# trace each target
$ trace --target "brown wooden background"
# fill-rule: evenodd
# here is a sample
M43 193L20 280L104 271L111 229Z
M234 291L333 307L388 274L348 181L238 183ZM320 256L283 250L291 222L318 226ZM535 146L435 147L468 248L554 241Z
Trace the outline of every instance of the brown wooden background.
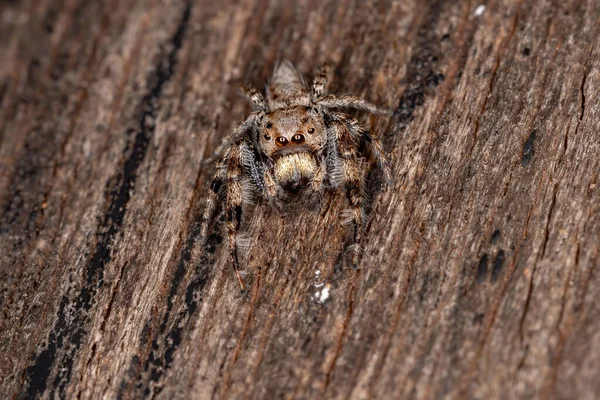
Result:
M130 0L126 1L24 0L0 2L0 358L0 397L133 398L415 398L596 398L600 393L600 184L600 3L596 1L330 1ZM372 183L370 215L362 268L353 271L344 264L343 249L349 228L339 224L344 196L326 196L320 208L296 207L283 216L261 205L244 222L252 244L244 258L251 290L245 295L238 292L218 225L204 248L197 240L198 224L214 165L202 165L221 138L250 108L236 90L245 81L261 87L279 58L287 57L308 75L326 60L335 65L333 92L353 92L396 111L392 119L360 117L382 136L393 164L394 185L386 190Z

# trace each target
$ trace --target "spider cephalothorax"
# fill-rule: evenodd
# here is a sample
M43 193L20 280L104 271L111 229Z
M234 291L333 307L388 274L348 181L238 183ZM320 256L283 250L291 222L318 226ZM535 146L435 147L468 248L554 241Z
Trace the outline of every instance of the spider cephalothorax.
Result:
M260 92L252 88L244 88L245 93L256 109L234 130L216 151L216 155L220 157L203 217L201 235L205 239L210 223L214 218L221 192L226 192L225 218L227 223L229 247L233 266L242 289L244 285L238 271L237 234L241 223L243 203L247 200L243 184L244 179L265 199L271 204L279 204L286 194L301 191L318 193L326 189L344 188L350 205L354 230L352 263L357 265L360 254L359 244L361 239L364 214L363 202L365 178L370 166L367 161L374 161L382 170L385 181L389 180L389 168L379 140L352 117L337 110L347 108L383 114L387 112L358 97L327 95L326 90L328 68L323 68L314 80L310 92L297 70L285 60L276 67L267 89L266 101Z
M318 170L318 166L326 149L327 141L326 126L323 117L316 108L308 106L296 106L276 109L261 116L258 122L258 145L268 166L273 168L273 172L276 182L284 189L294 189L307 186L314 178Z

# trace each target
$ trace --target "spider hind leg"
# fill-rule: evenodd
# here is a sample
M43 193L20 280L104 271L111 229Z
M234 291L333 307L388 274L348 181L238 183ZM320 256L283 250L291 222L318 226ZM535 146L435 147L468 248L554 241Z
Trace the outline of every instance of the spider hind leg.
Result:
M357 142L345 125L338 121L332 121L332 127L336 134L339 146L339 155L343 165L343 181L350 208L349 216L354 226L352 244L348 249L352 252L351 260L353 268L357 268L361 254L361 249L360 245L362 240L364 216L365 172L366 172L364 163L358 158Z
M245 286L242 278L240 274L239 261L237 247L237 236L241 225L242 217L242 207L244 199L244 191L242 179L244 179L243 158L243 141L241 140L232 145L229 156L226 174L227 180L227 194L225 216L227 228L230 256L235 274L242 291L245 291Z
M346 114L339 112L332 113L332 117L336 120L344 123L351 133L359 140L363 140L367 150L367 155L382 171L384 182L388 185L392 180L391 175L391 171L387 157L384 152L382 143L377 136L366 129L354 118Z

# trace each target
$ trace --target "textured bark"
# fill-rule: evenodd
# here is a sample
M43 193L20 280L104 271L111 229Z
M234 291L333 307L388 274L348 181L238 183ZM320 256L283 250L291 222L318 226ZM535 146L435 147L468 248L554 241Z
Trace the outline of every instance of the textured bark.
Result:
M349 1L207 1L177 0L139 1L32 0L0 4L0 280L0 397L165 398L497 398L596 398L600 390L600 258L600 97L600 2L588 1ZM394 183L387 188L371 183L369 215L361 269L350 269L343 251L351 230L339 222L346 201L341 194L328 194L317 208L296 207L283 216L262 203L247 212L244 227L252 242L243 259L249 293L240 293L229 264L221 223L214 228L206 246L195 239L214 165L204 163L224 135L250 110L236 88L245 81L261 87L276 61L286 56L308 75L326 60L335 66L332 92L352 92L396 111L391 119L360 116L383 139L392 163Z

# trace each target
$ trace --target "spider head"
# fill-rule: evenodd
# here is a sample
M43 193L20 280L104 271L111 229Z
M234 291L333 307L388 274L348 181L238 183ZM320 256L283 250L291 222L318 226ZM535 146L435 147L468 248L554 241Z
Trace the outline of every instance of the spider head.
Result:
M275 176L279 183L285 188L295 189L308 183L315 174L318 167L316 160L325 147L327 138L325 124L323 118L315 108L307 106L296 106L292 107L276 109L265 115L260 122L259 129L259 145L263 154L273 161Z
M259 145L262 151L265 155L273 160L285 155L297 153L318 153L325 147L326 141L326 133L325 124L322 117L315 108L304 106L293 107L276 109L265 115L259 125Z

